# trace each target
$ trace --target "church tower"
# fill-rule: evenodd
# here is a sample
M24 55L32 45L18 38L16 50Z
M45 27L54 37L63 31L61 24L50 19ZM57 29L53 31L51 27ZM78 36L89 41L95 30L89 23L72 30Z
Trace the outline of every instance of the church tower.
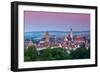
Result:
M45 37L44 35L45 41L45 42L49 42L49 32L45 32Z
M70 36L73 42L73 32L71 27L70 32Z

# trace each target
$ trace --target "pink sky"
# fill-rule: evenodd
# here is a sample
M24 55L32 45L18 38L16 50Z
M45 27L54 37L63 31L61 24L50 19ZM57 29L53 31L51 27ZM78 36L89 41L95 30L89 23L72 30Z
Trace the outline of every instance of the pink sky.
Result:
M40 27L41 27L41 31L50 30L57 30L64 31L65 30L66 32L66 29L71 28L72 28L76 31L85 31L90 30L90 14L75 13L58 13L44 12L38 12L26 11L24 12L25 18L25 29L26 33L28 31L40 31ZM46 27L45 29L43 28Z

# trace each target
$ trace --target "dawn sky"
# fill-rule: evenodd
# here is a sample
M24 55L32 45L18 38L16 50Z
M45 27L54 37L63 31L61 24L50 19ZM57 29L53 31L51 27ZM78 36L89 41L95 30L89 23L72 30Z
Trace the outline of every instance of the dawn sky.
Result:
M25 11L24 14L24 22L25 32L38 31L69 31L71 27L73 30L74 31L86 31L90 30L90 14L85 14L79 13L81 14L77 13L61 13L47 12L39 12Z

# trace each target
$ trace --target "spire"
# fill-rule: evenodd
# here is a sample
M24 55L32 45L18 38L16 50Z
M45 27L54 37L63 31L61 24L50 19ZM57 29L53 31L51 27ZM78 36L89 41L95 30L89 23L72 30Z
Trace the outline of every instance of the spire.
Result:
M71 27L70 32L70 36L73 42L73 32Z
M71 30L72 32L72 27Z

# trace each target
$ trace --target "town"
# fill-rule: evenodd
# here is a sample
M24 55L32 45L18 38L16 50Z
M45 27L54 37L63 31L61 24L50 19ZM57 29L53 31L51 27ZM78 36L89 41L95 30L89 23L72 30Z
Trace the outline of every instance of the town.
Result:
M45 32L43 39L42 37L38 44L37 43L33 43L32 40L30 40L24 41L24 46L27 50L29 46L34 46L37 50L38 51L45 49L49 47L52 49L53 48L62 48L68 51L73 50L77 50L75 49L82 47L80 46L84 46L87 50L88 49L90 48L90 44L89 39L85 38L87 37L76 35L78 36L74 36L72 28L71 27L69 34L66 34L66 36L58 38L50 36L49 32Z

